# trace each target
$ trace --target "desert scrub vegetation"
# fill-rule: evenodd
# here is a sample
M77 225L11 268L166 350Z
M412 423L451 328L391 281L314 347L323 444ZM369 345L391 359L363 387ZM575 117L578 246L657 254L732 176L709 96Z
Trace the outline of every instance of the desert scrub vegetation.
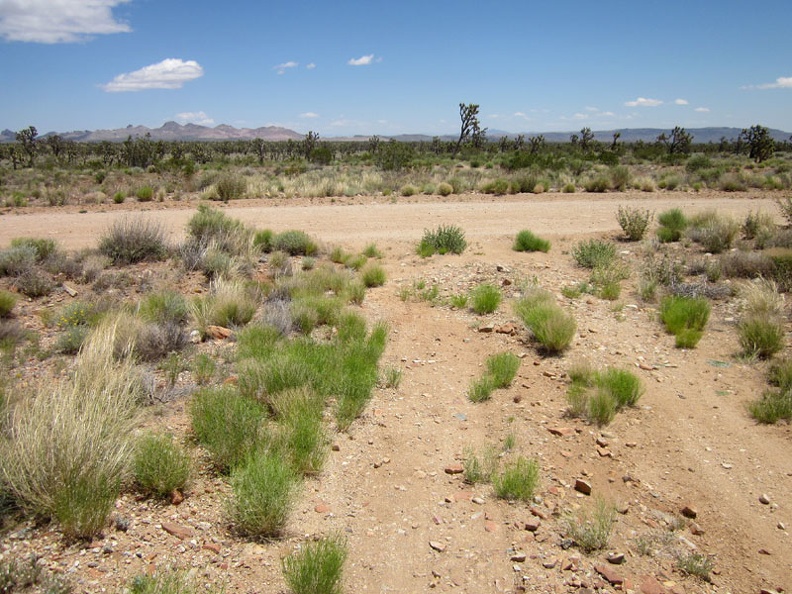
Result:
M690 218L686 234L694 242L700 244L706 252L718 254L731 248L740 231L740 225L735 219L721 214L713 210L709 210L696 214Z
M102 530L112 510L123 480L128 474L134 446L130 435L136 419L143 392L141 381L130 356L114 359L115 326L109 321L95 329L78 357L72 380L50 389L42 388L35 398L25 399L13 407L7 430L0 444L3 482L21 506L40 516L57 520L66 536L72 538L91 538Z
M473 402L482 402L490 399L491 395L494 390L508 387L512 382L520 366L520 359L514 354L507 352L503 352L488 357L485 364L486 368L485 374L471 385L468 391L468 397Z
M748 409L751 416L760 423L773 424L781 420L792 421L792 359L785 358L772 365L768 373L768 383L773 387L765 391L761 397L748 405Z
M281 251L293 256L299 255L306 256L312 256L318 253L319 249L318 245L307 233L297 230L288 230L277 234L273 237L271 247L272 251Z
M567 391L567 398L570 414L585 418L590 422L601 426L609 424L620 410L626 407L634 407L644 391L642 383L636 375L629 371L616 368L606 368L602 370L595 370L585 363L578 363L569 370L571 383Z
M470 307L472 311L479 315L494 313L498 308L502 300L502 294L500 289L494 285L487 282L476 287L470 292L469 301Z
M708 300L703 297L689 297L670 295L661 300L660 311L660 319L667 332L675 336L675 347L680 348L694 348L703 335L703 331L709 318L711 307Z
M288 555L282 559L282 570L284 578L292 594L341 594L343 587L342 581L344 564L347 556L347 542L341 535L331 535L300 545L298 550Z
M548 291L538 288L532 288L527 291L525 295L514 302L514 312L520 318L544 351L549 354L559 354L568 348L574 338L577 328L574 317L557 305L554 298Z
M782 350L785 345L783 298L778 292L776 283L771 280L760 279L759 281L743 284L742 291L746 302L745 313L737 324L738 338L743 355L747 357L769 358Z
M100 237L98 249L100 253L110 259L113 264L120 265L126 265L146 261L157 261L166 259L170 251L168 246L164 229L161 224L148 219L135 217L126 217L117 221Z
M592 509L581 508L577 513L567 515L565 519L565 535L572 540L575 546L585 553L589 554L607 548L616 518L616 510L613 504L602 498L596 498Z
M512 460L505 462L500 470L492 474L492 483L496 497L507 500L528 502L532 500L538 488L540 475L538 462L534 459L529 459L523 456L518 456Z
M487 445L478 450L468 446L465 450L463 460L464 478L466 482L473 485L490 482L500 463L500 453L493 445Z
M15 294L4 290L0 290L0 318L6 318L10 317L18 299Z
M417 247L417 253L422 257L429 257L435 254L445 255L446 254L460 254L464 252L467 247L467 243L464 232L460 227L453 225L441 225L433 230L425 230L422 238Z
M580 242L572 247L572 255L577 265L583 268L593 269L599 267L607 267L616 259L616 247L612 242L596 239L592 239Z
M57 576L45 570L44 566L39 563L39 557L35 554L24 560L12 557L7 557L0 561L0 591L4 594L12 594L33 591L40 591L49 594L70 594L73 590L73 586L64 576Z
M190 478L191 470L191 460L189 454L168 434L145 433L139 437L135 446L132 464L133 474L136 484L143 493L161 498L168 498L176 491L183 491Z
M531 252L538 251L546 253L550 250L551 245L549 241L539 237L529 230L521 230L516 236L512 248L514 251L523 252Z
M643 239L648 229L650 223L653 217L653 213L648 209L643 209L636 207L632 207L619 205L617 212L617 220L625 235L627 241L639 241Z
M658 215L658 227L656 233L659 240L664 243L676 242L680 240L690 223L687 218L681 210L677 208L673 208L665 211Z

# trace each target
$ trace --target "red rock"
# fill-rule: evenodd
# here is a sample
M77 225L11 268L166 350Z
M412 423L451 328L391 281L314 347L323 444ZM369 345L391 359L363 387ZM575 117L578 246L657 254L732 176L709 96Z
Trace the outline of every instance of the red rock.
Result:
M612 585L620 585L624 583L624 579L611 568L609 566L601 565L595 565L594 569L609 583Z
M219 544L209 542L205 542L202 547L204 550L208 550L213 552L216 554L220 554L221 550L221 548Z
M430 548L438 552L443 552L446 550L446 546L444 543L437 541L430 541L429 544Z
M548 431L553 435L561 437L566 437L571 436L576 434L575 429L566 427L562 428L556 428L548 427Z
M548 517L546 513L542 510L534 506L532 506L529 511L535 517L537 517L545 521Z
M162 528L168 533L182 540L190 538L193 534L192 528L181 526L177 524L169 522L162 522Z
M473 493L469 491L463 491L455 494L452 498L456 501L471 501L473 497Z
M182 503L184 499L184 498L183 494L178 490L176 489L172 491L171 496L171 504L174 505L178 505Z
M462 474L464 471L464 467L459 464L447 466L444 470L445 473L451 475Z
M576 479L574 486L575 490L586 495L590 495L592 491L592 487L590 483L581 479Z
M680 513L685 517L690 519L694 519L698 516L697 511L693 506L686 505L681 508Z
M323 514L330 512L331 508L326 504L325 503L321 503L316 505L314 509L316 513Z
M658 580L652 576L647 575L643 577L641 582L640 589L641 594L666 594L666 590Z
M213 325L209 325L206 329L206 334L210 337L217 340L222 340L230 338L233 334L233 331L227 328L220 326Z
M530 532L536 532L541 525L540 519L532 519L525 522L524 529Z
M495 522L490 520L486 520L484 524L484 528L486 532L496 532L498 528L498 526Z

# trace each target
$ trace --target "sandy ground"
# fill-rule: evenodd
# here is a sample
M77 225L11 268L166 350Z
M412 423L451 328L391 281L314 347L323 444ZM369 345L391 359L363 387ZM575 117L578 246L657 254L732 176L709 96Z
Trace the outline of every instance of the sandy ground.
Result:
M616 304L590 296L566 300L559 288L588 279L586 272L574 266L568 250L582 236L618 237L615 213L621 203L660 211L676 206L689 213L711 208L740 217L754 211L776 212L772 200L764 195L636 194L594 196L574 194L393 202L381 198L288 202L248 201L223 207L228 214L260 228L305 230L324 243L357 250L374 241L384 253L389 283L369 292L362 308L369 320L386 319L392 334L382 363L403 371L399 388L378 388L366 414L345 434L339 434L323 473L308 481L284 541L251 544L235 537L221 514L227 489L218 479L203 474L180 507L158 505L123 496L118 512L135 519L128 533L113 531L87 549L59 544L56 528L39 528L19 539L4 539L4 551L40 550L50 568L72 574L85 592L116 591L129 575L169 565L191 568L198 581L225 585L228 592L283 592L279 559L306 538L338 531L349 540L346 592L611 592L752 592L792 589L792 432L788 425L760 426L751 421L744 406L765 389L766 364L739 360L735 326L739 313L738 301L715 302L706 335L694 351L678 350L657 321L656 305L643 303L635 293L635 273ZM485 281L498 283L510 299L529 281L551 290L576 317L579 332L571 349L560 358L542 358L521 328L515 335L479 331L482 326L517 322L507 301L490 317L401 297L418 281L439 285L442 295L459 294ZM194 202L144 210L110 206L0 215L0 246L16 236L51 236L68 248L89 248L113 221L133 214L160 221L176 241L195 208ZM566 416L566 370L578 360L628 368L640 375L646 389L638 407L622 413L603 430ZM534 506L498 501L488 485L467 486L460 475L446 472L461 462L468 447L499 446L514 436L516 452L540 460L542 486ZM597 496L614 503L620 511L608 549L588 556L566 546L564 517L591 508ZM473 404L465 396L470 383L481 375L486 356L507 350L523 357L517 380L487 403ZM463 255L418 259L413 246L424 230L443 223L462 226L472 247ZM709 555L715 565L711 583L684 576L676 567L677 554ZM554 241L549 254L518 254L509 249L515 232L527 228ZM162 412L161 423L178 432L185 428L184 401L176 401ZM637 271L643 256L637 244L621 243L622 257ZM163 520L189 528L193 535L182 541L161 529ZM592 485L591 497L574 488L578 478ZM608 564L607 553L624 553L623 565ZM697 518L682 521L681 508L694 509ZM597 567L618 574L610 582Z

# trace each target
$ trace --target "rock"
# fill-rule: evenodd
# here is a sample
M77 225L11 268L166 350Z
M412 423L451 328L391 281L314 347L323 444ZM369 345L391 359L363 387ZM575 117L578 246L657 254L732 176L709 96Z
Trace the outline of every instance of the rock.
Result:
M340 445L337 443L333 443L331 447L331 450L335 452L339 452L340 450Z
M777 528L780 530L784 530L786 529L785 525L781 522L778 522L777 524Z
M704 534L704 531L697 523L693 522L695 523L691 523L690 528L689 526L690 532L694 535L699 536Z
M461 474L464 472L464 468L461 464L447 466L444 470L445 473L451 475Z
M314 510L316 513L323 514L329 513L331 510L330 506L324 503L320 503L315 506Z
M601 436L596 439L596 445L602 448L606 448L609 447L609 442L605 438Z
M517 327L512 323L508 323L502 325L495 328L495 332L500 334L513 335L517 334Z
M184 496L183 495L179 490L175 489L174 489L171 494L171 504L173 505L177 505L181 504L184 500Z
M200 332L198 330L194 330L190 332L189 337L190 342L194 344L198 344L202 341Z
M693 507L689 505L685 505L680 509L680 513L685 517L691 519L696 519L698 514L697 510Z
M624 563L625 559L625 555L622 553L609 553L607 556L607 561L612 564L617 565Z
M429 547L438 552L443 552L446 550L446 546L444 543L437 541L429 541Z
M538 518L542 520L547 520L548 516L544 511L534 506L532 506L529 511L533 516Z
M576 479L574 486L575 490L585 495L590 495L592 491L592 487L590 483L581 479Z
M576 431L572 428L565 427L563 428L548 428L548 430L552 435L562 437L566 437L575 435Z
M520 563L525 561L527 557L526 553L520 552L516 552L510 556L510 561L515 562L520 562Z
M760 549L759 548L758 553L761 555L771 556L771 552L764 548Z
M483 505L485 502L483 498L476 496L478 497L474 497L470 500L475 504L480 505Z
M484 523L484 528L486 532L492 533L497 531L498 527L498 526L494 521L490 520L486 520Z
M600 457L608 457L612 458L613 457L613 453L608 449L600 447L597 447L597 452Z
M609 584L614 585L620 585L624 583L624 579L612 569L608 566L599 564L594 567L595 571L601 575Z
M221 550L221 548L219 544L209 542L205 542L202 547L204 550L208 550L213 552L216 554L220 554Z
M640 590L641 594L666 594L666 590L663 586L655 577L647 575L643 577L640 585Z
M767 505L770 503L770 499L768 495L764 494L761 494L759 498L759 502L765 505Z
M220 326L213 325L209 325L206 329L206 334L210 337L217 340L222 340L230 338L233 334L233 331L227 328Z
M193 534L192 528L181 526L177 524L169 522L162 522L161 526L163 530L172 535L182 540L189 539Z
M542 562L542 566L546 569L554 569L559 561L555 558L551 558Z
M463 491L456 493L453 497L454 501L471 501L473 497L473 493L469 491Z
M483 333L492 333L496 327L492 324L485 324L487 325L483 325L478 328L478 332Z
M541 525L540 519L530 519L525 522L524 529L530 532L534 532L538 531L538 530Z

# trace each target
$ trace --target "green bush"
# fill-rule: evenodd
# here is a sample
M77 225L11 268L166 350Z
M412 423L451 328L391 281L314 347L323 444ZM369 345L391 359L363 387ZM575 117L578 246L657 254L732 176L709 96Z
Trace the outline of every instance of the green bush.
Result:
M17 298L15 294L8 291L0 290L0 318L5 318L9 317L17 301Z
M138 440L133 459L133 474L136 482L143 492L161 498L167 498L175 491L183 491L190 478L191 464L189 455L177 444L173 440L172 436L150 433L142 436Z
M151 186L143 186L137 189L135 193L136 197L139 202L148 202L152 201L154 194L154 190Z
M272 243L275 236L274 232L268 228L263 230L259 230L255 232L253 240L253 245L263 253L268 253L272 251Z
M688 236L695 242L701 244L706 251L715 254L728 250L739 233L740 227L739 223L734 219L720 215L717 211L709 210L697 214L692 217L687 232Z
M35 269L37 262L37 252L35 248L29 245L13 247L0 251L0 276L18 277L30 271Z
M234 527L241 535L257 538L271 538L280 536L294 506L299 484L299 478L288 461L277 454L264 450L250 452L243 463L236 467L231 474L231 484L233 496L228 506L229 516Z
M224 175L216 182L215 187L217 198L225 203L231 200L244 198L247 191L247 183L244 178L229 174Z
M474 381L469 388L467 394L470 401L476 403L484 402L490 399L495 387L493 379L490 375L485 375Z
M307 233L297 230L290 230L276 234L272 241L272 251L281 251L293 256L297 255L310 256L317 254L319 250L316 243Z
M514 311L532 333L534 337L549 354L556 354L562 352L570 345L576 331L576 323L573 316L565 311L556 304L550 295L541 291L533 295L526 296L518 300L514 306Z
M738 339L744 355L750 357L769 358L784 349L785 341L785 335L783 322L774 316L762 313L757 314L750 314L738 323Z
M583 185L586 191L592 193L602 193L607 192L610 187L610 180L605 175L599 175L585 181Z
M629 371L615 368L607 368L602 371L594 371L589 365L578 365L569 370L569 376L573 380L567 392L567 399L571 414L585 417L590 421L600 426L609 424L622 408L635 405L643 393L643 387L639 378Z
M617 213L617 219L619 224L629 241L639 241L643 239L645 235L653 215L652 211L635 207L626 207L619 205Z
M126 265L146 261L158 261L166 258L169 251L164 228L158 223L148 219L125 217L115 222L101 237L99 243L99 252L106 256L115 264Z
M428 257L436 253L442 255L450 253L455 254L459 254L463 253L467 246L464 232L458 226L450 225L442 225L434 230L425 230L417 249L418 254L422 257Z
M165 290L147 295L138 305L138 312L142 319L150 322L161 323L183 324L189 319L189 306L183 295L171 290Z
M366 287L379 287L384 285L386 280L386 274L384 268L377 264L369 264L364 267L361 272L361 280Z
M668 296L662 300L660 310L660 318L667 331L677 337L677 348L693 348L698 342L709 318L711 307L706 298L693 298L678 296Z
M54 288L55 284L49 275L37 268L33 268L21 274L15 278L13 285L20 293L32 299L42 297L50 294Z
M489 283L485 283L476 287L471 291L470 298L470 307L475 313L480 315L492 313L496 311L502 299L502 293L498 287Z
M779 291L786 292L792 292L792 249L779 247L767 250L766 253L773 263L773 271L771 277L777 283Z
M511 384L520 366L521 360L515 355L508 352L503 352L488 357L486 361L487 375L491 377L495 388L506 388Z
M781 420L792 421L792 389L788 388L785 390L775 390L765 392L761 398L750 403L748 407L750 415L759 422L766 424L773 424Z
M786 358L774 364L770 369L768 376L768 380L770 384L779 388L783 391L789 391L792 387L792 358Z
M512 249L519 252L527 252L540 251L546 253L550 250L550 241L538 237L529 230L521 230L516 237Z
M341 536L332 536L303 544L299 551L289 555L282 560L282 570L286 583L293 594L339 594L343 591L342 582L343 566L347 556L347 547L346 542Z
M565 521L566 535L573 540L575 545L585 553L589 554L607 547L616 517L616 512L613 505L602 499L597 499L593 510L588 511L581 509L576 515L567 517Z
M666 243L679 241L682 235L690 223L681 210L677 208L675 208L662 212L658 217L659 228L657 230L657 235L661 242Z
M290 460L294 469L301 474L317 474L321 469L326 457L328 440L323 425L324 401L322 396L306 386L300 388L285 390L274 396L272 404L277 420L282 424L282 432L278 445L284 458Z
M245 456L251 451L255 449L261 440L260 429L266 417L266 411L262 405L248 398L242 396L234 389L225 387L212 389L208 388L198 391L194 396L190 406L191 424L196 440L207 449L215 466L222 472L227 472L244 460Z
M492 477L493 485L496 497L501 499L523 501L528 502L532 500L539 483L539 463L521 456L506 464L501 472Z
M443 182L438 185L437 190L438 194L442 196L448 196L454 192L453 186L450 183Z
M36 262L42 262L57 252L58 248L56 241L52 239L40 238L21 237L11 239L11 248L31 247L35 252Z
M605 267L611 264L616 258L616 248L614 244L610 242L596 239L593 239L577 243L572 249L572 256L578 266L585 268L593 269L596 267Z

